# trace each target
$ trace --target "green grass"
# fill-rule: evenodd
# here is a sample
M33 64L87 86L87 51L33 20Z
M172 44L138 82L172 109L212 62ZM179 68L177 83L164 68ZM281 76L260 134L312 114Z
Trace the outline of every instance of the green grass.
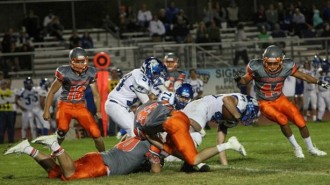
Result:
M305 159L298 159L294 157L293 151L287 140L282 134L277 125L238 127L229 130L228 137L235 135L246 148L248 155L247 157L242 157L238 154L232 151L227 152L229 162L229 166L226 167L219 165L218 156L211 158L206 162L211 165L212 172L206 173L196 173L188 174L179 172L181 163L166 163L162 173L158 174L142 173L133 174L122 176L115 176L67 182L63 182L60 180L49 180L45 172L36 162L26 155L17 156L13 155L6 156L0 155L0 185L11 184L77 184L81 185L88 184L110 184L108 185L120 184L124 185L129 184L135 185L140 184L146 185L151 184L163 185L174 184L196 184L200 185L219 184L225 185L238 184L265 185L263 184L280 185L286 184L289 185L322 184L326 185L330 184L330 150L329 139L330 127L329 123L309 123L308 126L314 143L321 149L329 153L329 155L324 157L316 157L309 155L296 127L292 125L293 130L296 138L303 148L305 155ZM73 159L76 159L87 152L95 151L94 144L90 138L77 140L68 140L64 141L63 146ZM214 145L216 140L216 129L212 128L207 134L200 149L206 147ZM118 141L113 137L109 137L105 139L107 149L111 147ZM39 149L45 152L50 152L39 145L35 145ZM0 150L3 151L8 145L0 145ZM7 178L12 174L12 178Z

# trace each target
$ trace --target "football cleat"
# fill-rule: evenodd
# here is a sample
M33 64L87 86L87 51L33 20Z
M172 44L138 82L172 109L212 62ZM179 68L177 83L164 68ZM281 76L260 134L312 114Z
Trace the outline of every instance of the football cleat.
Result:
M304 155L301 147L298 147L294 149L295 156L298 158L304 158Z
M313 149L309 150L309 153L314 156L323 156L327 155L327 153L318 149L314 147Z
M198 168L198 172L210 172L211 171L210 166L204 163L200 163L200 164L196 166Z
M22 141L16 145L6 150L7 151L3 154L6 155L16 153L21 154L19 153L23 153L25 148L29 146L30 146L30 144L27 139L26 139Z
M229 145L230 143L230 149L232 149L238 152L243 156L247 156L247 154L245 150L245 149L241 143L239 143L239 142L235 136L230 137L228 140Z
M33 140L32 143L42 144L45 145L50 148L51 147L53 143L57 142L57 135L47 135L45 136L41 136Z
M199 171L195 169L194 166L187 164L189 163L184 162L181 167L180 171L183 172L190 173L195 172Z

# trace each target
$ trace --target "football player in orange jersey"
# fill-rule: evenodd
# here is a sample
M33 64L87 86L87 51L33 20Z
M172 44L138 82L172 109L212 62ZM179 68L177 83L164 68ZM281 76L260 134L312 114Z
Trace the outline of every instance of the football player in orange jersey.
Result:
M307 128L306 123L298 108L284 96L282 91L284 80L290 75L308 82L310 83L317 84L325 88L329 88L330 86L327 82L315 79L314 77L299 71L297 66L292 59L286 58L282 49L274 45L270 45L265 50L262 56L262 59L255 59L250 61L246 68L246 73L243 77L238 74L235 78L236 82L247 85L252 80L256 81L254 86L261 113L268 119L277 123L280 127L283 134L289 141L294 149L295 156L298 158L304 158L304 155L300 146L297 142L288 123L290 121L294 123L299 129L300 133L306 144L309 153L315 156L325 156L327 153L318 149L313 145L308 128Z
M87 53L83 48L77 47L71 50L69 54L70 65L65 65L58 67L55 73L56 78L49 90L46 99L43 116L46 121L49 121L51 117L49 110L56 92L62 87L62 91L58 105L56 116L57 129L56 134L60 143L64 140L66 133L68 132L71 119L76 119L80 124L90 135L93 139L96 147L98 151L104 151L105 149L104 142L97 124L93 116L86 107L85 98L85 91L88 85L91 87L96 107L96 115L99 119L102 118L99 93L96 85L97 73L97 69L94 67L88 66L88 58Z

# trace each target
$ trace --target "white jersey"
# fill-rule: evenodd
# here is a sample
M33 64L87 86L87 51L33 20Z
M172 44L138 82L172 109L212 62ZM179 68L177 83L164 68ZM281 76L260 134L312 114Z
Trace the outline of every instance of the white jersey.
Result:
M125 107L129 107L133 105L139 99L136 93L136 92L140 93L145 94L147 95L150 91L152 87L150 80L144 75L140 69L134 69L134 70L127 74L123 76L123 77L116 86L109 94L108 97L108 101L115 101L119 104ZM139 101L144 102L144 99Z
M288 76L285 80L284 82L283 91L284 95L288 97L294 97L295 93L296 79L296 78L292 76Z
M304 92L315 92L317 91L316 84L309 83L305 81L304 82ZM305 73L312 76L318 78L316 77L317 75L315 70L311 70L303 69L303 73Z
M170 105L173 105L174 107L175 101L175 94L176 93L172 92L163 91L158 97L158 101L168 101Z
M243 113L246 109L247 104L248 100L247 101L247 96L239 93L229 93L231 94L227 94L209 95L204 97L198 100L193 101L189 103L188 104L183 110L183 111L189 118L194 120L203 128L204 128L207 122L212 120L218 123L223 120L222 107L223 109L223 98L227 96L233 96L237 98L238 102L236 106L237 110L241 113Z
M197 97L199 92L202 91L203 91L203 81L199 79L195 79L195 80L189 78L189 79L186 80L186 83L189 83L191 85L194 92L194 98Z
M30 90L23 88L16 92L19 98L21 103L21 106L27 110L32 110L34 107L39 106L40 106L40 99L37 91L33 88Z

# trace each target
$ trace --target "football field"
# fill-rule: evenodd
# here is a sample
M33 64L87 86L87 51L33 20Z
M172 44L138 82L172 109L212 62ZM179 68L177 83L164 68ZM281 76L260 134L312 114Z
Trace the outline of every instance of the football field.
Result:
M79 185L104 184L115 185L119 184L124 185L128 184L133 185L143 184L144 185L169 185L174 184L183 185L187 184L206 185L211 185L216 184L227 185L236 184L241 185L245 184L258 185L293 185L297 184L302 185L309 185L313 184L318 185L330 185L330 122L319 123L309 122L308 125L314 144L320 149L327 152L329 155L322 157L315 157L310 155L307 150L304 142L295 126L291 125L296 138L298 142L302 147L305 155L305 159L298 159L294 157L293 150L286 138L282 134L278 125L267 125L239 126L228 130L228 138L231 136L236 136L240 142L244 145L248 155L244 157L233 151L227 151L229 166L221 166L219 162L218 156L212 158L206 161L211 167L211 172L201 173L189 173L179 172L182 162L170 163L165 163L163 170L160 174L142 173L138 173L121 176L114 176L67 182L63 182L58 179L54 180L48 179L45 171L31 158L26 155L10 155L6 156L0 155L0 185L13 184L17 185L30 184L75 184ZM70 154L73 159L76 159L88 152L96 150L93 141L89 138L63 141L63 148ZM207 130L207 134L203 141L202 145L199 149L217 144L216 143L216 128L212 128L211 130ZM112 147L119 141L114 137L106 137L105 141L107 149ZM33 145L42 151L49 153L51 152L40 145ZM6 150L7 144L0 145L0 151Z

